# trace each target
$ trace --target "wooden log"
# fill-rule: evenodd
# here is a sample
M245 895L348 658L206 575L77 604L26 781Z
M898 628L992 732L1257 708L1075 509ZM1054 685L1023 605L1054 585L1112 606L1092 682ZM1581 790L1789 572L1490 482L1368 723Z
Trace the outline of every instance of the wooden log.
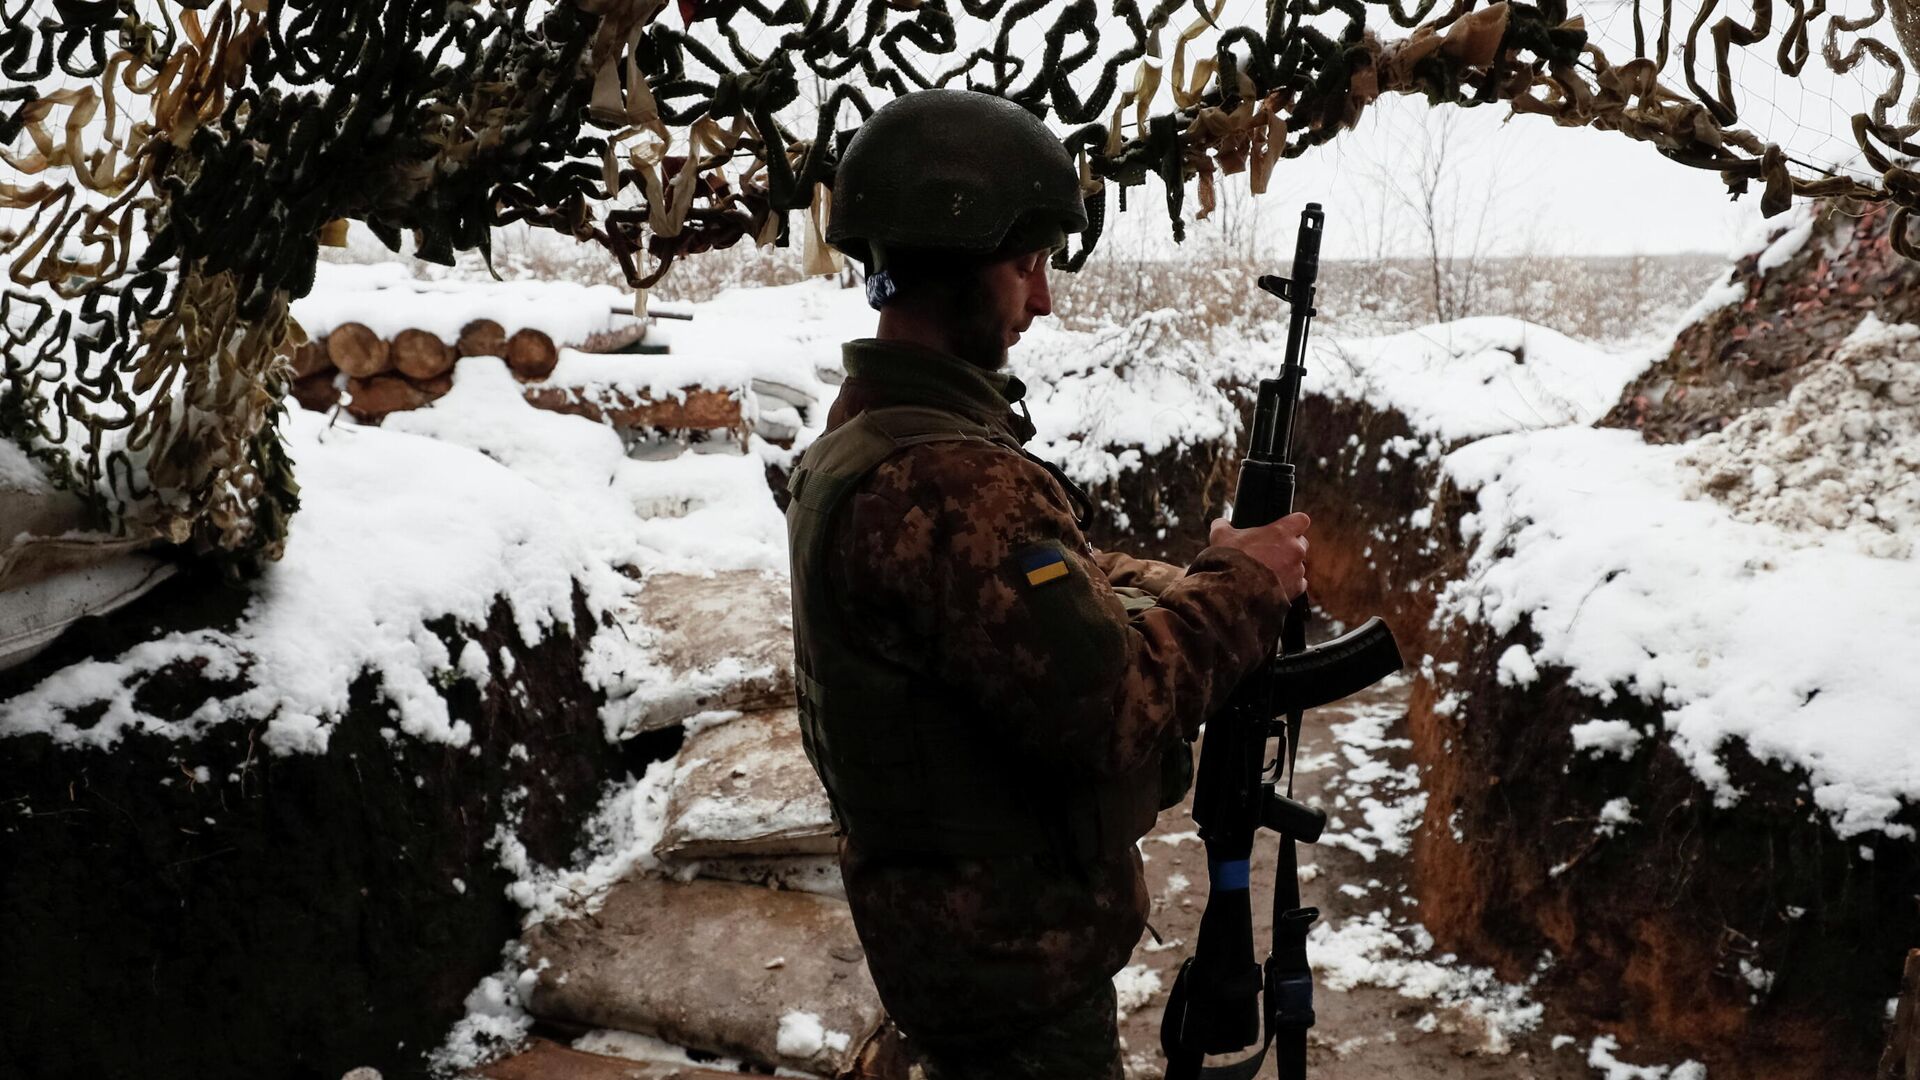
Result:
M681 399L669 398L659 401L618 391L587 395L567 387L534 387L525 392L526 399L536 407L584 417L623 428L662 428L678 430L704 430L727 429L744 435L746 428L739 399L730 392L694 387L686 388Z
M365 420L377 419L395 411L411 410L428 403L431 399L428 395L403 377L395 375L378 375L367 379L353 378L349 380L347 389L352 399L347 406L348 411L356 417Z
M1906 960L1902 987L1888 1041L1876 1074L1876 1080L1920 1080L1920 949L1909 950Z
M507 337L501 324L491 319L482 318L468 323L462 329L456 345L456 353L461 357L480 355L505 357L506 353Z
M298 348L292 356L291 364L295 379L303 379L331 370L334 366L328 354L325 339L310 341Z
M546 378L557 365L558 351L551 337L542 331L531 328L521 328L507 341L506 359L515 376L523 382L539 381Z
M349 322L335 328L327 337L327 354L336 368L357 379L369 378L388 370L391 365L390 345L366 325L356 322Z
M324 412L330 410L338 403L341 393L337 383L337 373L330 370L294 380L291 390L292 395L301 406L310 411Z
M436 334L418 329L405 329L395 336L391 344L391 349L394 367L402 374L414 380L427 380L441 375L450 370L456 358L453 349L445 344Z
M590 353L607 353L620 352L643 340L647 335L647 324L645 320L633 320L627 325L589 335L584 341L570 344L579 351Z
M429 378L408 380L430 401L436 400L450 391L453 385L453 375L449 372Z

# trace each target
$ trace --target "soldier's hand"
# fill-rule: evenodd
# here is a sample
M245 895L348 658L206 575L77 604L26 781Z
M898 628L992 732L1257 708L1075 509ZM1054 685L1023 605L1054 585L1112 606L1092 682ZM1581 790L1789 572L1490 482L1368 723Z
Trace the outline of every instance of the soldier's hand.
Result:
M1302 594L1306 587L1305 564L1308 542L1305 535L1311 521L1305 513L1293 513L1269 524L1245 529L1236 529L1223 517L1211 522L1209 545L1235 548L1249 555L1272 571L1286 600L1290 602Z

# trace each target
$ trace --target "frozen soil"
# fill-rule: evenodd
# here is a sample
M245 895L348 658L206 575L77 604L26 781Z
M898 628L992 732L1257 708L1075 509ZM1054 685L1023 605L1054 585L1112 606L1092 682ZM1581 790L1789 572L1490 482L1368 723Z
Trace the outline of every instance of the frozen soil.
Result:
M1300 847L1303 903L1318 906L1322 916L1308 952L1315 971L1317 1024L1308 1037L1310 1074L1328 1080L1404 1080L1408 1078L1580 1080L1611 1073L1607 1065L1590 1065L1591 1041L1564 1036L1553 1005L1435 949L1420 925L1418 901L1412 896L1408 833L1419 826L1424 800L1404 723L1409 683L1402 676L1345 702L1307 714L1296 797L1325 806L1333 818L1320 844ZM1121 1032L1130 1080L1161 1077L1160 1016L1180 963L1192 952L1208 886L1204 849L1192 835L1191 796L1182 806L1166 813L1142 846L1155 927L1166 945L1145 937L1121 978ZM1270 901L1277 847L1273 834L1265 833L1256 846L1253 867L1256 953L1263 958L1271 935ZM1642 1055L1611 1046L1602 1035L1600 1058L1646 1064ZM1644 1076L1686 1080L1691 1071L1660 1064Z

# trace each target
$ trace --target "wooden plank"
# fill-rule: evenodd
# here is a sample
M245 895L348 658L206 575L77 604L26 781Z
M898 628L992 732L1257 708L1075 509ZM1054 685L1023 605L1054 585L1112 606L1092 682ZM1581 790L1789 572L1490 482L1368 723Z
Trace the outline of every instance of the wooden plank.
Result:
M1902 987L1888 1041L1877 1072L1877 1080L1920 1080L1920 948L1909 951L1905 965Z

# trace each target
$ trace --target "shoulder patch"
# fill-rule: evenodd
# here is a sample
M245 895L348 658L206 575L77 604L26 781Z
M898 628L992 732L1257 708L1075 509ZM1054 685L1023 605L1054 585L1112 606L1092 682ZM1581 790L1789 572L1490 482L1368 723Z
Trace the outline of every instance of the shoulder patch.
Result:
M1030 589L1069 576L1070 570L1062 545L1057 541L1050 541L1015 553L1014 562Z

